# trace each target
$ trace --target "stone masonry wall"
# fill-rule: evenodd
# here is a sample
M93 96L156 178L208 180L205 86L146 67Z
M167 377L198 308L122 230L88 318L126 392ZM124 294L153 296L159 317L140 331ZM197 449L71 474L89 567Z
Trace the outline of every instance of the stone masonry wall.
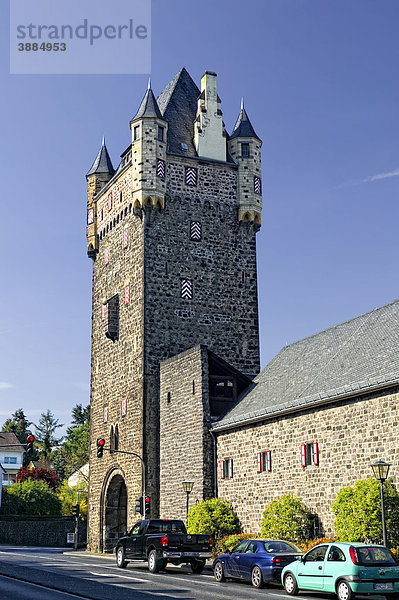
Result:
M160 518L178 518L186 520L186 496L182 487L182 480L189 479L195 482L190 498L190 507L196 502L212 496L212 453L209 457L206 441L209 436L206 416L209 412L208 385L208 364L206 347L197 346L161 363L160 373Z
M399 388L314 408L301 413L282 417L217 434L218 464L222 459L233 458L233 478L221 480L218 473L218 496L233 502L245 532L259 532L262 513L266 504L284 494L292 493L301 499L310 510L318 515L327 535L332 535L334 518L330 508L340 488L353 484L357 480L372 476L371 463L380 458L392 463L390 475L395 483L399 484L399 447L397 442L399 430ZM301 467L300 444L318 442L319 466ZM257 452L271 449L272 472L257 473Z
M123 474L127 485L128 524L135 520L134 509L135 498L141 495L141 469L139 461L130 456L105 452L102 459L96 457L96 439L103 436L109 448L111 427L119 426L119 449L132 451L142 455L143 405L143 380L144 262L143 222L128 209L118 221L99 242L99 252L93 266L92 349L91 382L91 436L89 509L89 546L93 549L99 547L104 525L104 481L110 471ZM115 342L106 337L102 309L102 305L118 293L119 296L119 337ZM126 228L128 232L128 247L123 249L123 232ZM129 286L129 303L124 303L125 286ZM126 416L122 416L122 400L126 400ZM108 421L104 423L104 407L108 407Z

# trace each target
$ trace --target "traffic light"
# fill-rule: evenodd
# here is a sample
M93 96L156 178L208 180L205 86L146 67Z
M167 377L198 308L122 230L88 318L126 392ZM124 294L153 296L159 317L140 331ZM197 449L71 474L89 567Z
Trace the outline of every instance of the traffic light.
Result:
M72 506L72 515L77 518L78 517L79 517L80 508L79 504L76 504Z
M35 440L35 436L31 434L30 433L27 437L27 446L26 451L28 454L32 454L34 450L33 445Z
M135 514L138 513L142 515L143 515L143 499L141 496L140 498L136 498L135 510Z
M103 457L103 453L105 442L106 441L102 438L98 438L97 441L97 456L98 458L102 458Z
M150 512L151 504L150 497L146 496L145 499L145 518L146 518L150 516Z

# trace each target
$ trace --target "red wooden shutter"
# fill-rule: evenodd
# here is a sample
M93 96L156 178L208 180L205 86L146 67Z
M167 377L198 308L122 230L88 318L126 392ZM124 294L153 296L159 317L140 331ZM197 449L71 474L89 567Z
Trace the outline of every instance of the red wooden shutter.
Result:
M229 461L229 478L233 478L233 459L230 458Z
M318 465L319 464L318 455L318 443L316 442L312 444L312 461L314 465Z
M260 473L261 471L261 452L258 452L257 455L257 472Z
M267 451L266 452L266 471L269 472L271 471L271 451L269 450Z
M225 468L224 460L221 460L220 463L220 471L221 479L224 479L225 477Z
M301 447L301 464L304 468L306 465L306 448L305 444L302 444Z

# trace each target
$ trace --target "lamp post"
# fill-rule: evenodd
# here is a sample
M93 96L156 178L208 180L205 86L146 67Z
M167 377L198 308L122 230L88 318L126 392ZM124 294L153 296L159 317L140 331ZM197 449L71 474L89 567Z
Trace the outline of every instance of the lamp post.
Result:
M387 538L385 516L384 498L383 485L384 481L387 479L390 466L390 464L380 460L376 462L371 465L375 477L380 483L381 503L382 519L382 523L383 543L386 547L387 543Z
M184 492L185 492L187 496L186 501L186 520L187 522L189 507L189 496L193 488L194 484L194 482L186 479L182 483Z

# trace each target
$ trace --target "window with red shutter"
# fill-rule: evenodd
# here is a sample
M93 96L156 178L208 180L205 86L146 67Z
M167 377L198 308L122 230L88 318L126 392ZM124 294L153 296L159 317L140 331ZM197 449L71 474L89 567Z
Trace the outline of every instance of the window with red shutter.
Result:
M269 450L267 451L266 452L266 471L269 472L271 471L271 451Z
M306 446L307 445L303 444L301 446L301 465L304 467L306 467Z
M262 472L261 457L262 452L258 452L257 455L257 472L260 473Z
M226 461L222 460L220 462L220 473L221 479L225 479L225 462Z
M319 464L318 451L318 446L317 442L316 442L312 444L312 463L317 466Z
M233 459L230 458L228 461L229 474L229 478L233 478Z

